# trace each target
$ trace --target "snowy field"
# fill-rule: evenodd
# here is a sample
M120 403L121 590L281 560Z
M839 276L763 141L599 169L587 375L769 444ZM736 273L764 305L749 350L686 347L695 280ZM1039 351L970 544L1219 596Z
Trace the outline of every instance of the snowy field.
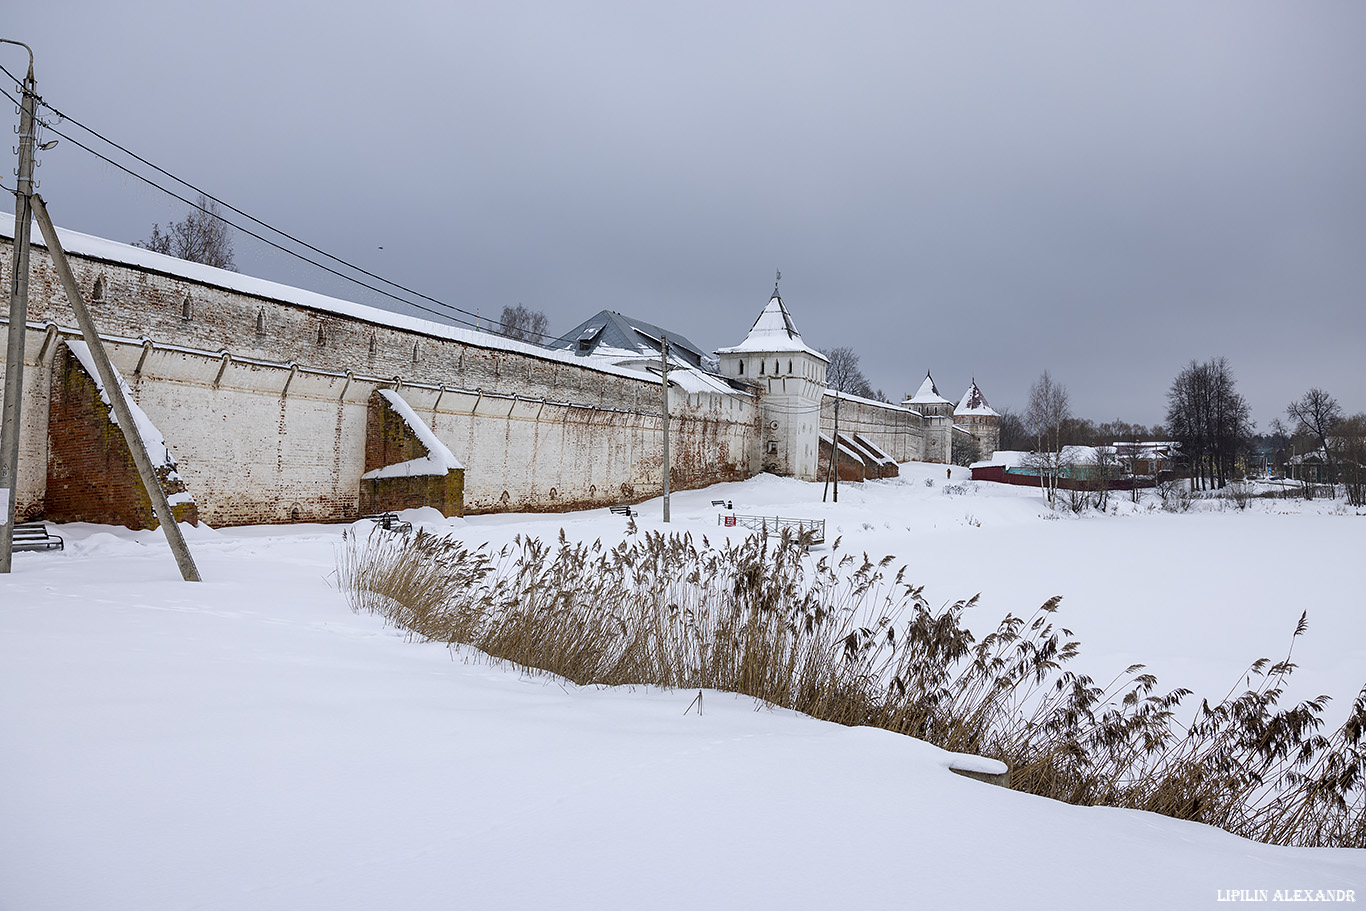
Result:
M828 908L1207 908L1241 890L1313 890L1366 902L1366 851L1270 848L1203 826L1132 811L1073 807L964 779L949 772L950 754L907 737L822 723L716 692L686 715L696 692L579 688L406 639L374 617L353 615L329 581L341 526L186 530L205 583L182 584L160 534L71 524L64 553L16 554L14 574L0 579L0 909L27 909ZM1309 610L1309 633L1295 644L1292 696L1332 694L1327 720L1335 726L1366 677L1366 622L1361 569L1366 519L1332 504L1277 501L1174 515L1119 505L1119 515L1047 518L1036 490L945 480L943 466L910 465L898 480L840 487L840 504L821 504L820 486L768 477L674 495L672 530L720 536L713 499L731 498L738 513L825 518L846 549L898 555L935 604L982 592L974 626L986 631L1007 611L1026 615L1052 594L1064 595L1060 618L1083 642L1073 669L1106 681L1129 663L1145 662L1165 689L1183 685L1220 699L1255 657L1283 658L1300 611ZM520 534L620 541L626 521L601 509L589 513L476 517L442 525L467 541L500 544ZM662 528L657 501L640 505L641 528Z

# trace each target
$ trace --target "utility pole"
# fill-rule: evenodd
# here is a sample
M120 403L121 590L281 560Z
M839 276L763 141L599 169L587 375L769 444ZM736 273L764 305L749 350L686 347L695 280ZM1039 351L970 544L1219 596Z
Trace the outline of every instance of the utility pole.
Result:
M0 42L19 45L29 52L30 64L22 88L21 115L19 137L19 164L17 172L14 239L6 353L3 416L0 425L0 573L10 573L12 566L12 550L16 509L18 457L27 312L29 257L35 133L35 112L36 85L32 50L20 42L0 38Z
M823 492L823 502L826 502L826 495L829 491L831 474L834 478L834 502L838 503L838 471L837 467L839 446L838 437L840 396L839 391L835 390L834 426L832 438L831 456Z
M663 427L663 522L670 523L670 483L671 467L669 437L668 364L668 347L667 336L661 334L661 372Z
M124 387L109 361L41 196L34 194L31 198L33 214L37 217L50 256L95 365L110 405L150 500L154 511L185 581L202 581L147 452L145 444L125 398Z

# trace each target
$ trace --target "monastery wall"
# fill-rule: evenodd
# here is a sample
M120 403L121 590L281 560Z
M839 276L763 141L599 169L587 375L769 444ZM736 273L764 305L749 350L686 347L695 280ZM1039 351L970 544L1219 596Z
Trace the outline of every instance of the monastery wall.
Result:
M917 460L926 461L941 461L927 456L928 445L926 422L918 413L902 407L845 396L840 399L839 414L839 431L841 435L857 434L869 440L898 462ZM834 430L835 395L828 393L822 399L820 419L821 434L829 438Z
M376 388L396 389L465 466L465 512L572 509L657 496L662 484L662 443L659 384L645 378L566 361L536 347L388 314L167 258L167 272L148 265L162 258L138 250L139 265L68 249L68 256L111 357L139 404L163 434L202 518L213 525L290 521L339 521L358 516L360 477L365 467L367 402ZM33 248L17 504L20 517L41 515L47 478L50 397L75 321L44 249ZM670 391L671 486L681 489L752 476L757 470L758 409L753 397L742 394L686 393L675 387ZM11 242L0 238L0 270L7 285Z

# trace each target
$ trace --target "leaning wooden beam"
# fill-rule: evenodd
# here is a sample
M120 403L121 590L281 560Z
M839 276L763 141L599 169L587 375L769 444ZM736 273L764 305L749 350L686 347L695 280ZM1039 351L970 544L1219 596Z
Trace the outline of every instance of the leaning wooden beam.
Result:
M155 514L167 539L185 581L201 581L199 573L152 465L141 436L123 393L123 388L109 361L71 270L41 196L32 194L32 210L44 237L47 248L93 359L116 419L150 499Z

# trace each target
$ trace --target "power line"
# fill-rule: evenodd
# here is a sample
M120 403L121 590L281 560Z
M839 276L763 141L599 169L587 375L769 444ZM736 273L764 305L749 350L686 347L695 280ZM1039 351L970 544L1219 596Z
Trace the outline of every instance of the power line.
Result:
M365 276L446 309L497 326L505 332L511 329L499 320L488 318L440 300L379 275L323 250L287 232L277 228L212 195L196 185L173 174L58 109L38 96L36 101L64 121L72 123L144 165L213 201L257 225ZM250 229L236 224L219 213L204 208L168 188L97 151L79 140L44 122L42 126L105 162L163 192L278 250L389 299L477 330L481 329L480 324L442 313L343 273L298 252L283 246ZM18 80L1 64L0 71L18 84ZM534 333L540 339L556 339L547 333ZM0 93L18 105L17 99L1 89Z

